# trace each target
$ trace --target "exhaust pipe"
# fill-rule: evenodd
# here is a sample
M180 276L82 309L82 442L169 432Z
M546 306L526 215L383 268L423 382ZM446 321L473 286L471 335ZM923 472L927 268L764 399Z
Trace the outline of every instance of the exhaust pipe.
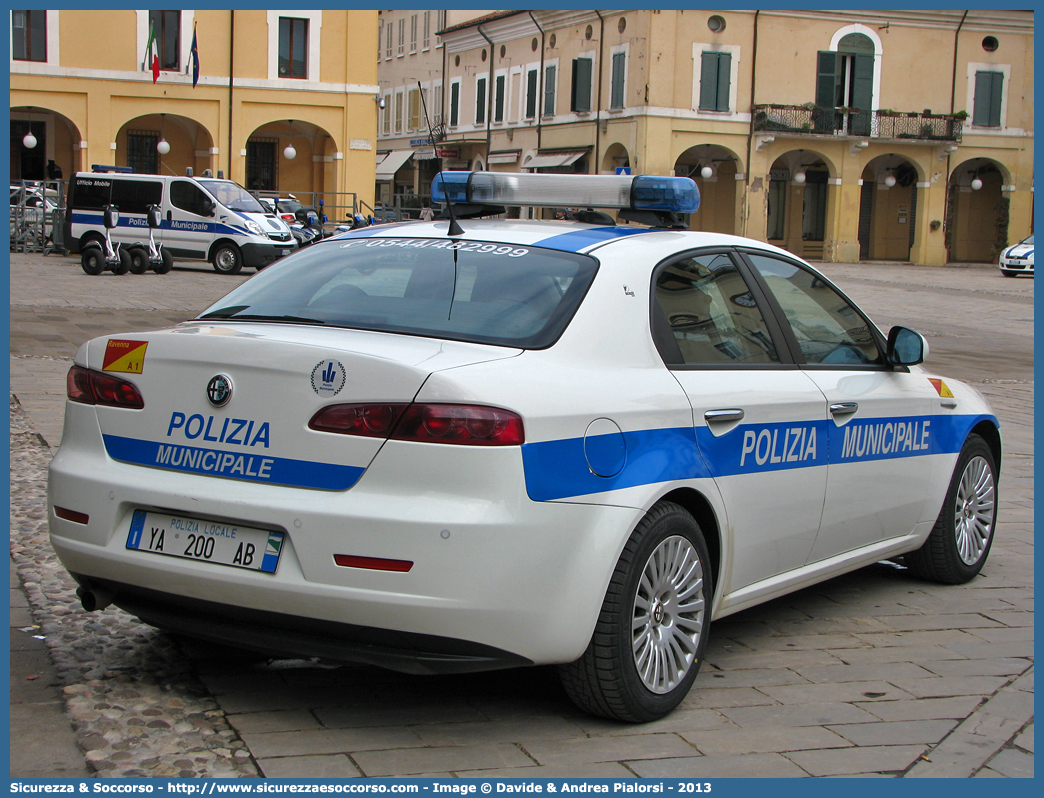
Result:
M104 590L98 589L89 589L82 587L78 587L76 593L85 611L90 612L99 611L104 609L113 603L113 598L112 594Z

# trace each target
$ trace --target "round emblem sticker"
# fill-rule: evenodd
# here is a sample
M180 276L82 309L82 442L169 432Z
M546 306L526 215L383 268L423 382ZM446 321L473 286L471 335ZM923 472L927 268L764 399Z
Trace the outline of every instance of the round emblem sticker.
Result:
M311 384L316 393L322 396L333 396L339 393L346 381L346 373L344 367L339 361L331 360L324 360L316 365L311 374Z

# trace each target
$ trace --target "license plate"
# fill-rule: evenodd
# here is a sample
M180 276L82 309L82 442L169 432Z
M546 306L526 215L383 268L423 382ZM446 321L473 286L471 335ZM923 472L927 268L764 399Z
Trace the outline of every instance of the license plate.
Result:
M289 249L284 249L280 250L280 256L286 256L290 254L291 250Z
M151 553L270 573L275 572L283 542L284 533L169 514L135 510L125 548Z

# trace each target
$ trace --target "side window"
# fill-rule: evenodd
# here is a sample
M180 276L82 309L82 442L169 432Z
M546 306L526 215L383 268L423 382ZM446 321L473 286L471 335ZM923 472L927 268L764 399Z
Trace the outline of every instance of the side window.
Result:
M868 323L841 295L815 274L791 263L762 255L748 254L749 258L785 314L802 353L808 363L844 366L853 365L883 364L883 359Z
M113 183L111 193L111 202L118 207L123 214L145 214L149 205L161 203L162 191L162 183L157 181L125 180L115 179Z
M186 181L173 181L170 187L170 198L173 205L182 210L204 217L211 201L201 189L193 183Z
M779 358L764 319L751 292L730 257L724 253L690 257L670 264L662 269L656 278L653 316L654 336L661 353L668 364L718 365L723 364L749 365L775 363Z

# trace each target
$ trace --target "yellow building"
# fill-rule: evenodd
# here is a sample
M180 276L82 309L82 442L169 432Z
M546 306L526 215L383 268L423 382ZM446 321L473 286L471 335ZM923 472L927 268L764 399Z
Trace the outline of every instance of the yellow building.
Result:
M634 173L692 175L704 199L690 226L768 240L805 257L830 261L893 260L930 264L995 260L1002 246L1032 231L1033 191L1033 11L597 11L545 11L497 11L440 31L445 47L441 114L446 128L436 147L451 156L449 168L607 173L629 169Z
M138 171L163 174L220 173L250 188L323 199L333 219L350 210L353 199L373 205L377 105L376 52L376 10L190 10L176 11L95 10L15 11L11 12L11 179L44 179L52 159L66 178L74 171L90 170L94 164L129 166ZM150 30L155 31L158 78L154 83L148 49ZM198 54L198 82L193 87L193 40ZM25 134L31 130L37 142L34 148L25 147Z

